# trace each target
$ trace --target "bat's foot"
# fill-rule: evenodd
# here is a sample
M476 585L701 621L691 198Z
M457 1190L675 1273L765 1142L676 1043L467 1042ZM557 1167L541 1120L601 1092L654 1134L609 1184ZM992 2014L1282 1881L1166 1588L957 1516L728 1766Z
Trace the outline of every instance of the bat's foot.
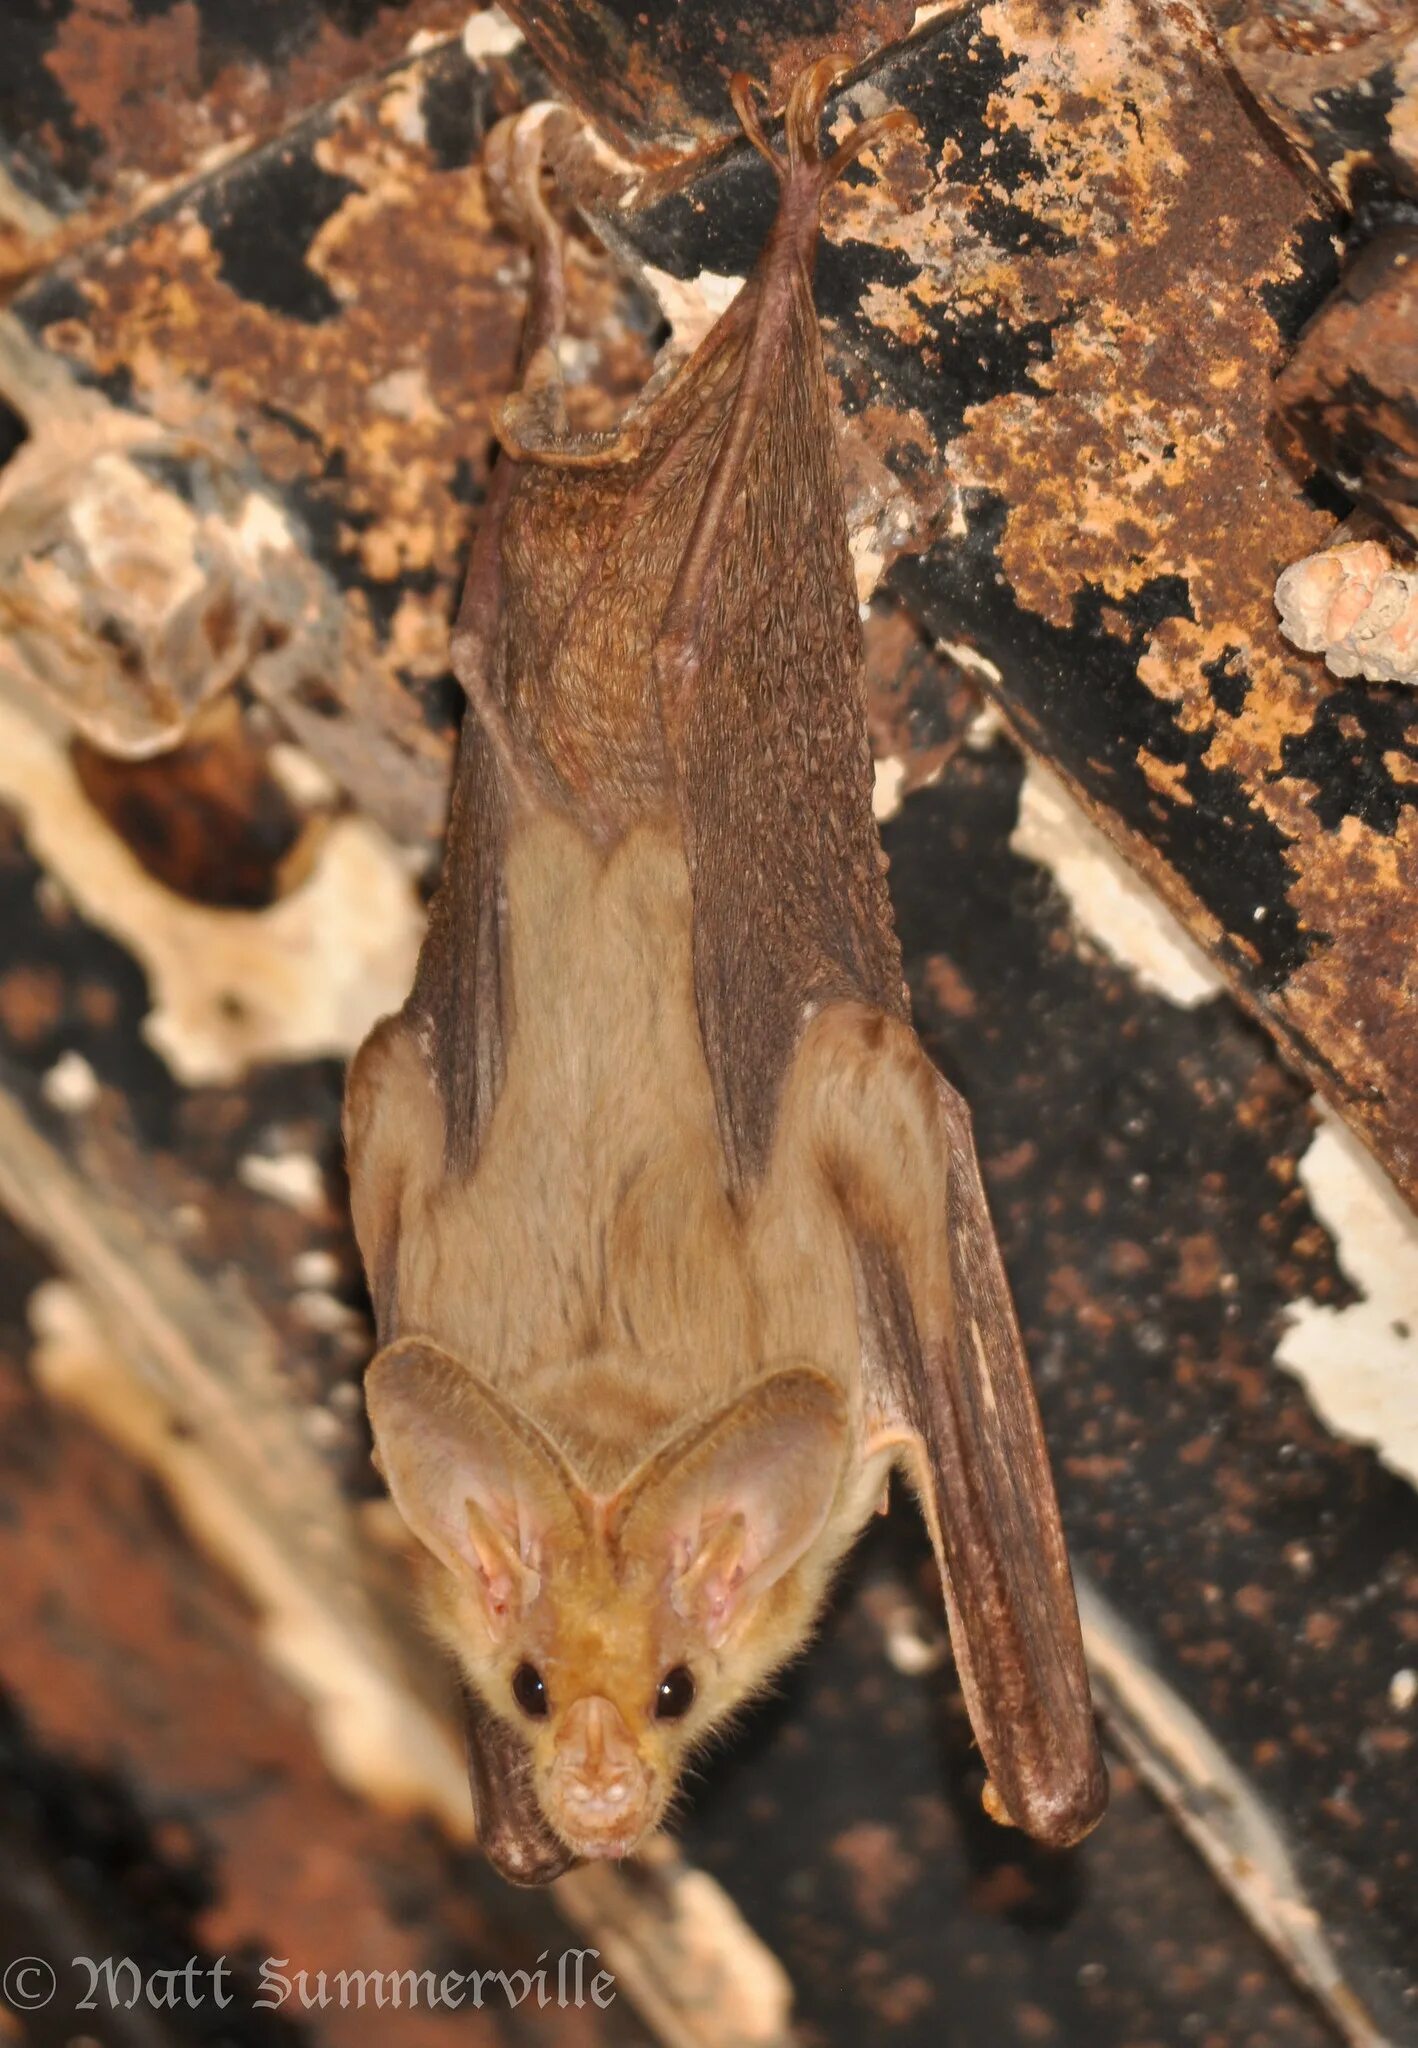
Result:
M987 1778L981 1794L981 1804L986 1814L998 1825L1013 1828L1016 1824L1004 1803L992 1779Z
M577 124L566 108L545 100L497 123L486 137L483 154L484 171L496 210L531 249L532 275L522 344L520 390L503 411L517 411L534 438L557 440L568 432L557 347L564 329L566 305L564 237L543 195L543 174L549 142Z
M861 153L888 132L917 126L912 115L896 108L855 127L829 157L822 155L821 118L832 87L853 69L850 59L838 52L822 58L798 75L791 89L783 118L786 158L773 148L765 136L754 97L756 87L746 74L735 74L730 87L732 101L747 139L772 167L781 184L804 182L818 197Z

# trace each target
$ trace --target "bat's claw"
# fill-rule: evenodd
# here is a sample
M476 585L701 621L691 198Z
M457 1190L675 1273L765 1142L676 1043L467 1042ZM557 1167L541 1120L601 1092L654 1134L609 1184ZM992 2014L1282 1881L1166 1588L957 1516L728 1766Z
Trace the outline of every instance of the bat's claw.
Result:
M549 155L579 125L568 109L552 101L539 101L497 122L486 135L481 158L492 201L500 217L534 248L556 234L555 223L542 195L542 172Z
M787 153L786 160L767 141L754 95L758 89L746 74L736 74L730 83L731 98L747 139L772 167L781 183L794 173L806 173L819 193L832 183L854 159L886 133L917 126L911 114L896 108L855 127L830 157L823 157L821 138L822 115L833 86L853 69L852 61L842 53L830 53L799 73L790 90L783 121Z
M1014 1827L1016 1823L1006 1807L992 1779L987 1778L981 1794L981 1804L987 1815L997 1824L1006 1827Z

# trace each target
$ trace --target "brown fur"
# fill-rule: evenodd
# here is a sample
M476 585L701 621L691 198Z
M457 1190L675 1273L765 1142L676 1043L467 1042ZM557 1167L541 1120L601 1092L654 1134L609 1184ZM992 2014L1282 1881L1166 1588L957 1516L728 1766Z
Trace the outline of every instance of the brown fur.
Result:
M443 877L410 1002L363 1047L349 1078L347 1126L353 1208L383 1345L366 1382L376 1444L393 1497L425 1552L428 1612L468 1684L472 1781L487 1853L518 1882L550 1878L576 1855L623 1855L661 1818L688 1750L806 1640L836 1566L902 1461L919 1487L941 1568L961 1677L992 1778L991 1805L1051 1841L1072 1840L1096 1820L1106 1795L1047 1457L963 1107L910 1032L871 806L858 626L808 268L825 166L816 139L831 59L804 74L790 98L779 220L756 273L690 363L652 389L618 438L582 445L566 432L556 384L557 236L541 200L533 121L498 130L490 162L538 256L522 395L511 412L452 647L469 699ZM656 1716L657 1687L684 1666L696 1693L681 1719ZM757 146L766 147L743 91L735 100Z

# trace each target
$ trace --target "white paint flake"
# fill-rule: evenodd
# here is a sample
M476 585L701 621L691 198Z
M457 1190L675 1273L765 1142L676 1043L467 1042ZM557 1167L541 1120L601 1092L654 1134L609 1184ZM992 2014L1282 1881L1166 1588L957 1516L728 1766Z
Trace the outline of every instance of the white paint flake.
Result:
M310 873L300 885L268 908L255 911L219 909L182 898L149 876L84 795L64 746L17 707L0 700L0 796L21 814L31 850L81 914L123 943L146 970L153 1004L143 1026L145 1036L184 1086L223 1085L259 1062L349 1055L378 1017L398 1007L410 986L424 919L402 853L379 828L363 818L339 818L329 827Z
M66 1114L79 1114L93 1106L99 1095L99 1084L91 1064L78 1051L70 1050L63 1053L42 1079L41 1092L45 1100L54 1108Z
M744 278L703 270L690 280L684 280L652 265L645 265L644 275L671 329L675 345L687 353L694 350L737 295L744 282Z
M966 671L996 684L1003 682L1002 673L998 666L969 644L941 639L936 642L937 652L949 658Z
M1018 821L1009 841L1013 852L1047 867L1068 901L1077 926L1117 963L1129 969L1142 987L1188 1009L1224 992L1222 979L1162 901L1139 878L1053 774L1031 760L1022 786Z
M238 1162L237 1176L242 1185L267 1198L279 1201L300 1213L317 1216L325 1206L324 1178L318 1162L308 1154L289 1152L276 1155L248 1154Z
M906 764L900 757L893 756L874 762L873 816L879 824L895 816L901 809L903 787L906 775Z
M472 13L465 25L462 37L463 52L473 63L487 57L508 55L524 41L521 29L508 18L498 6L493 5Z
M1332 1112L1322 1108L1320 1126L1298 1168L1313 1209L1333 1237L1340 1268L1364 1298L1338 1309L1306 1298L1291 1307L1289 1325L1276 1349L1277 1361L1301 1380L1317 1412L1336 1434L1374 1447L1388 1468L1418 1485L1418 1222L1372 1157Z

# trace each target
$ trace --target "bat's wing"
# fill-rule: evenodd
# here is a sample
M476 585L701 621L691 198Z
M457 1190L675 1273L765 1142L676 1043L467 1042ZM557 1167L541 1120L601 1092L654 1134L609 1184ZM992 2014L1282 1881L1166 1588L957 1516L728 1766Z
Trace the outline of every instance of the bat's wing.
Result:
M909 1028L872 801L857 607L809 271L821 189L880 126L851 135L829 164L818 157L822 98L845 64L829 59L800 77L788 104L780 212L763 259L735 305L736 395L664 615L657 669L693 884L697 1000L732 1178L750 1199L784 1134L785 1099L812 1104L816 1152L838 1192L856 1264L868 1402L882 1443L896 1443L919 1488L945 1586L960 1677L993 1785L992 1809L1046 1841L1069 1842L1088 1830L1106 1803L1074 1597L1046 1450L1014 1310L984 1196L966 1105L938 1075ZM755 144L767 153L742 93L739 108Z
M837 997L862 996L895 1015L906 1011L900 961L871 801L873 776L863 696L861 634L834 431L811 286L820 194L854 155L905 117L889 113L851 133L833 158L823 162L818 139L823 102L847 60L828 57L797 79L785 114L786 163L765 146L742 83L735 97L745 128L781 178L780 208L768 246L726 320L737 317L735 403L666 608L657 669L694 893L696 996L731 1175L742 1188L762 1176L772 1145L783 1079L811 1010Z
M908 1025L862 1006L842 1003L820 1013L806 1030L790 1079L784 1133L790 1143L804 1143L835 1190L856 1273L870 1447L890 1449L903 1461L919 1494L941 1574L959 1677L989 1775L988 1810L1049 1844L1066 1845L1089 1831L1107 1804L1107 1782L1096 1736L1075 1600L1049 1462L1017 1320L986 1201L967 1106L935 1069Z

